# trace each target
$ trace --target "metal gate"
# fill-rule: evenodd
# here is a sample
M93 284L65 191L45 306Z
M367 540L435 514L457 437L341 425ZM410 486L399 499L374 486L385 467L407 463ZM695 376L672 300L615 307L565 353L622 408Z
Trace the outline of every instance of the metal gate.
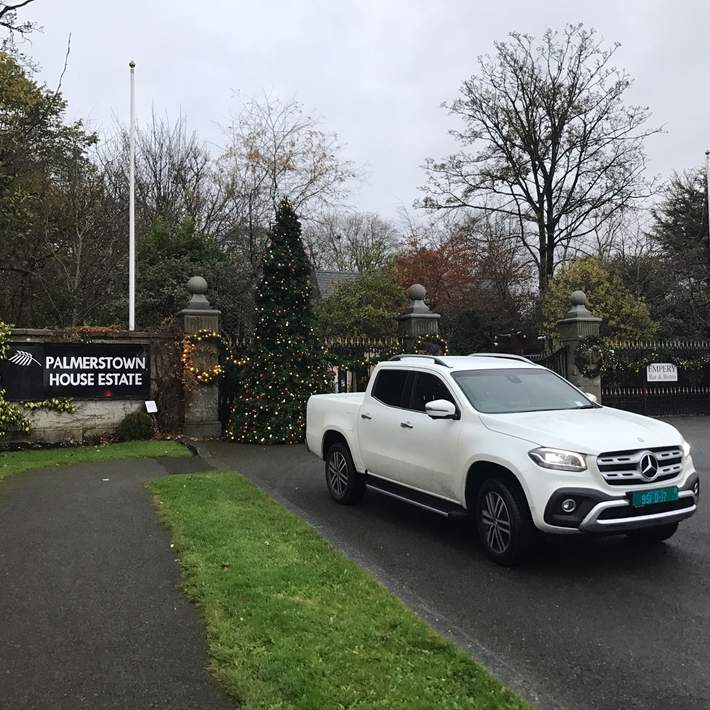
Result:
M602 401L605 405L652 416L665 415L679 415L710 414L710 341L700 340L677 340L650 342L608 342L609 354L603 368L601 377L602 389ZM673 363L677 369L677 382L648 382L646 366L652 363Z
M526 357L537 364L548 368L567 379L568 372L567 368L568 358L568 351L566 346L563 346L558 349L550 353L546 353L526 355Z

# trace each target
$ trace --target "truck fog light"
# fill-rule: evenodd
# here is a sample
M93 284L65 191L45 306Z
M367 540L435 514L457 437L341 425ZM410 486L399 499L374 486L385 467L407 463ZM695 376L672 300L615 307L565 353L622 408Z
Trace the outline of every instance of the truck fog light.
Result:
M562 501L561 506L562 511L566 513L570 513L574 512L577 506L576 502L573 498L569 498Z

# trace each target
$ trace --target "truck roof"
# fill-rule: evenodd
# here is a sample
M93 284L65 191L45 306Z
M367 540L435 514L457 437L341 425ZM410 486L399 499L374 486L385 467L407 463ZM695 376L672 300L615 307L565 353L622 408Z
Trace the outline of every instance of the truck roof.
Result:
M395 367L410 367L414 364L426 364L447 369L451 371L468 370L524 368L539 368L542 367L521 356L501 353L476 353L466 356L438 356L418 354L406 354L398 355L382 363Z

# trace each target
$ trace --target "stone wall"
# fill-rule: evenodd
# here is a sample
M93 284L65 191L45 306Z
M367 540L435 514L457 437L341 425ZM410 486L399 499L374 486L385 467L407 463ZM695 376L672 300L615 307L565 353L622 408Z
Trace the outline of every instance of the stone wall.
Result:
M8 437L8 441L24 441L48 443L73 442L82 443L85 439L113 433L125 415L131 412L145 409L143 401L127 400L73 400L77 411L72 414L41 410L37 410L27 414L32 426L29 434Z

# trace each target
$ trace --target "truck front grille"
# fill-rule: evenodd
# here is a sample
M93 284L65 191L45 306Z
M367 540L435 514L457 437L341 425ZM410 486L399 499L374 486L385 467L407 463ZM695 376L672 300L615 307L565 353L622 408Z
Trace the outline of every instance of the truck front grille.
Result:
M657 447L655 448L606 452L597 456L597 465L605 480L611 485L625 485L652 484L675 477L682 471L682 451L680 447ZM642 461L646 454L651 454L657 465L657 473L650 477L642 473Z

